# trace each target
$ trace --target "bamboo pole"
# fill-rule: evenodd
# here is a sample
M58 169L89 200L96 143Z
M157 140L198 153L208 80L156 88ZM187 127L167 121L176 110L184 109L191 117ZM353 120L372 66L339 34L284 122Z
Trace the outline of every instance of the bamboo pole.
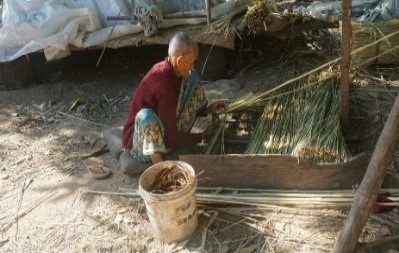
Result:
M373 205L376 200L385 175L393 157L399 141L399 95L398 95L392 108L383 130L379 138L366 172L360 186L356 192L354 199L348 218L343 227L335 244L333 253L350 253L354 251L357 245L359 237L371 211Z
M211 20L211 11L210 0L205 0L205 7L207 19L207 24L209 27Z
M342 3L342 10L343 8L342 17L342 27L341 50L342 54L341 65L341 84L340 88L341 100L340 106L341 114L341 121L342 131L347 134L349 123L349 81L350 63L351 41L352 28L351 25L351 0L343 0Z

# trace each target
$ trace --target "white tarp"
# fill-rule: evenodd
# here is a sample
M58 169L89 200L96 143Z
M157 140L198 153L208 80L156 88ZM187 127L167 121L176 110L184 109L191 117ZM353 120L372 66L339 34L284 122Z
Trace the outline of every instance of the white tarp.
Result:
M50 60L63 57L69 54L68 45L70 44L79 48L85 48L103 43L108 39L112 29L111 39L144 31L139 24L132 24L128 21L107 21L107 16L130 16L130 0L4 0L2 16L2 27L0 27L0 62L7 62L29 53L43 50L47 59ZM164 20L158 25L159 29L188 23L195 24L206 22L206 18L200 18L187 21L182 19ZM180 3L186 2L185 6L189 6L193 7L190 2L197 3L202 0L156 0L163 4L168 11L173 13L174 8L180 8ZM136 2L145 1L149 0L136 0Z
M399 0L352 0L352 20L361 21L369 21L374 22L378 21L395 19L399 17ZM305 12L317 17L326 12L331 12L337 14L341 17L342 9L342 1L332 1L328 2L321 2L311 5L306 8L301 8L301 12Z

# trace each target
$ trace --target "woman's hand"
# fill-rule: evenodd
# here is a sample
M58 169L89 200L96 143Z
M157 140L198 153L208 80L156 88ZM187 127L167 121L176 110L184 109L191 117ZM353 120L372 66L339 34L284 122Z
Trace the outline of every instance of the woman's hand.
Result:
M225 109L226 105L226 102L222 100L217 100L219 101L216 101L209 105L205 110L205 114L207 115L212 113L215 112Z

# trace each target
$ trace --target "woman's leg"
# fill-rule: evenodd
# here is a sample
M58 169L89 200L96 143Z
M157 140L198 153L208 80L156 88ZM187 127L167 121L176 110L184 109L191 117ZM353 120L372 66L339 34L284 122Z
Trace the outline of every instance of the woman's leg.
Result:
M153 110L148 108L144 108L137 113L135 120L135 128L133 136L133 147L131 151L132 156L138 160L142 163L152 162L155 163L162 161L162 153L165 153L167 151L164 143L164 128L162 123L157 116Z

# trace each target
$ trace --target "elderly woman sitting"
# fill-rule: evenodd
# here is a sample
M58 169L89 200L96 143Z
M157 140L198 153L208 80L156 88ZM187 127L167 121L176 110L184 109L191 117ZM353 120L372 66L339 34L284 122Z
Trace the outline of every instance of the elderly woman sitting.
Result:
M208 106L206 98L197 73L193 68L198 55L198 47L195 41L185 32L180 32L171 39L168 50L168 57L153 66L140 82L134 93L123 129L122 142L125 149L120 158L120 163L124 173L132 176L140 174L150 165L163 161L165 154L176 148L191 147L200 142L204 138L211 136L215 130L215 126L211 125L203 133L190 133L197 116L205 116L224 106L223 101L217 101Z

